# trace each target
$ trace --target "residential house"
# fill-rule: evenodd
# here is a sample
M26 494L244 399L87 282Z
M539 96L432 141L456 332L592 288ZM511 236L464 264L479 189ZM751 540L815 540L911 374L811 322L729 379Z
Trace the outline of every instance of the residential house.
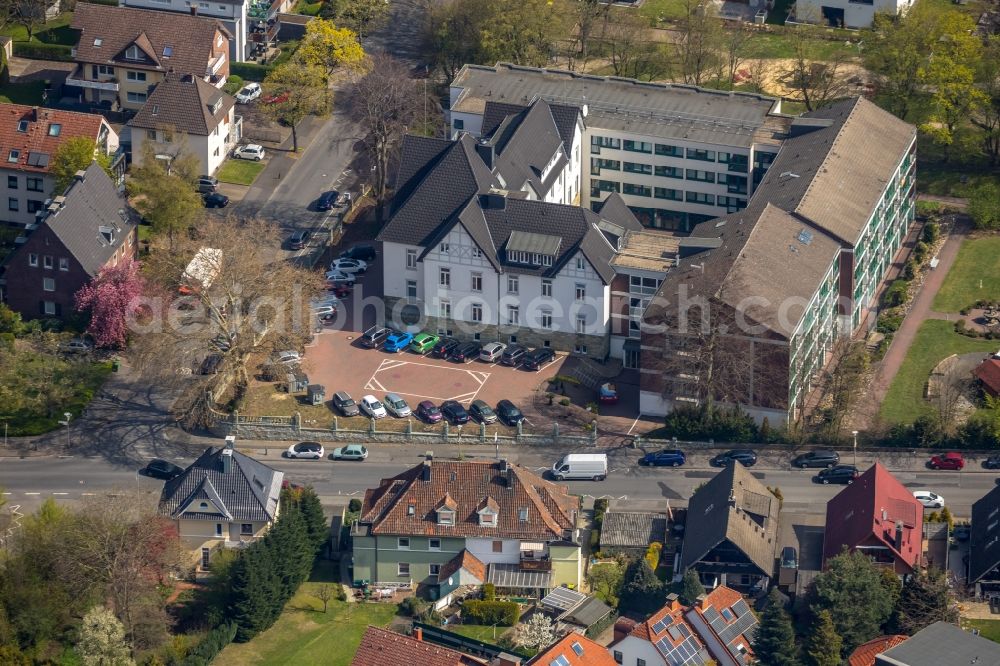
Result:
M28 225L37 221L38 213L44 210L47 201L54 193L54 180L50 174L51 161L61 145L71 138L84 137L94 141L97 154L111 155L118 149L118 135L102 116L41 107L12 104L0 104L0 141L5 152L0 163L0 187L4 187L8 204L6 213L2 219L9 224Z
M580 502L566 487L545 480L527 469L501 461L453 461L429 460L386 480L366 492L358 523L351 527L354 579L384 586L423 586L433 600L448 596L461 584L493 583L499 589L540 597L549 590L563 584L579 586L582 580L582 562L577 524Z
M759 625L756 616L747 603L739 593L723 585L698 598L693 606L685 612L685 618L703 640L713 658L719 666L742 666L755 663L751 647Z
M231 33L216 19L131 8L82 3L75 10L71 26L81 33L72 57L78 66L66 80L66 85L80 88L81 101L136 111L145 104L152 89L169 73L180 75L189 74L221 88L229 75L229 57Z
M545 596L540 603L540 609L549 614L555 620L557 631L566 631L582 634L586 633L598 624L602 626L612 619L613 609L598 598L583 593L575 589L561 586L554 589Z
M982 597L986 593L995 593L1000 591L1000 486L996 486L972 505L971 524L969 545L968 584L976 586L976 597Z
M364 633L350 666L386 666L390 664L412 664L416 666L483 666L483 661L448 648L423 641L420 628L415 629L411 637L385 629L369 625Z
M978 381L984 393L995 398L1000 396L1000 353L998 353L980 363L973 371L973 375Z
M839 341L848 339L869 319L878 291L914 220L915 128L861 97L842 100L790 122L789 134L745 210L698 225L682 247L678 266L668 271L643 315L645 326L641 334L640 409L643 414L664 415L676 405L700 404L710 395L719 406L738 405L760 421L782 422L798 420L806 397Z
M651 543L665 544L667 529L667 514L651 512L608 511L604 515L600 533L599 550L604 554L615 554L620 553L637 556L644 554Z
M391 217L378 238L383 242L385 305L390 319L398 325L417 323L427 329L461 337L550 347L603 359L609 354L610 285L616 273L610 262L619 252L621 238L627 231L642 229L626 206L604 205L599 214L581 207L526 198L524 192L507 192L484 161L476 141L465 133L455 141L412 136L405 136Z
M228 443L223 447L209 447L179 476L166 482L161 493L158 510L160 514L175 521L181 541L197 558L198 568L207 570L213 552L222 548L243 547L263 536L279 516L279 502L284 473L237 451Z
M682 547L680 571L695 570L708 588L722 585L743 590L766 590L774 571L779 520L780 502L745 466L733 462L695 491L689 502L684 540Z
M823 551L824 568L828 561L845 550L857 551L869 556L875 564L889 568L901 576L911 575L920 566L923 507L906 487L880 464L876 463L828 502L827 507Z
M781 100L754 94L725 92L684 85L662 84L500 63L495 66L465 65L451 84L448 118L453 137L465 131L478 138L491 131L490 105L529 107L541 100L553 106L578 107L583 124L582 145L589 152L572 153L571 159L580 165L582 205L594 209L611 193L619 193L643 225L678 231L690 231L696 224L742 208L778 150L790 119L780 114Z
M799 23L812 23L835 27L854 29L870 28L877 13L894 15L906 13L914 0L799 0L794 6L794 13L789 18Z
M618 666L606 648L580 634L571 632L549 647L541 651L537 655L527 662L526 666Z
M848 659L848 666L874 666L877 655L881 654L890 648L907 640L908 636L904 635L889 635L878 637L860 645L852 652Z
M944 664L975 664L979 666L993 666L1000 665L1000 644L969 632L949 623L938 621L926 627L899 644L876 656L874 666L940 666Z
M158 159L170 159L182 151L199 158L202 174L214 174L242 135L242 119L234 114L235 99L207 82L190 74L172 75L167 74L151 93L146 104L128 123L131 130L132 162L141 166L148 143Z
M69 316L74 310L75 294L104 268L136 257L138 216L131 210L125 197L98 163L94 162L84 171L80 171L62 195L53 198L34 224L29 224L16 242L16 247L0 266L0 299L26 319Z

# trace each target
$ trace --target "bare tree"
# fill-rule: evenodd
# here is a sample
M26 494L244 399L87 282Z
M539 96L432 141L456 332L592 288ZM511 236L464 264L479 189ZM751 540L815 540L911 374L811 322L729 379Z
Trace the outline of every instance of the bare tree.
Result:
M849 86L845 72L846 58L842 52L835 53L830 59L822 62L809 59L809 37L811 30L802 26L798 26L789 32L794 54L788 66L782 72L783 79L787 87L794 91L798 101L802 102L808 111L812 111L848 94Z
M46 12L50 3L48 0L15 0L14 7L14 15L16 22L24 27L27 33L28 41L31 41L35 30L39 26L44 25L46 21Z
M940 374L932 377L929 397L938 414L941 425L946 431L952 432L963 401L970 386L967 375L961 372L956 363L951 365Z
M323 612L327 613L328 609L328 605L330 601L336 598L336 594L333 586L326 584L322 584L314 590L313 595L314 597L323 603Z
M723 30L714 6L694 0L685 0L686 15L679 23L681 39L678 45L683 77L686 83L700 86L708 80L712 73L720 70L721 56L725 51Z
M771 66L767 60L763 59L750 60L747 68L749 76L747 82L752 92L763 94L767 94L768 90L768 86L771 74Z
M730 88L734 86L737 73L745 60L747 50L756 34L751 24L743 21L739 21L725 29L723 39L725 50L727 75Z
M570 69L573 70L575 60L579 60L581 64L581 69L585 69L589 61L593 35L600 25L606 24L611 9L612 3L598 0L580 0L576 6L577 12L576 16L577 28L573 57L570 58Z
M354 78L352 112L365 130L364 142L371 158L374 170L373 192L376 203L376 214L379 221L383 221L384 207L389 194L389 171L395 159L403 135L417 119L422 100L420 91L414 81L410 79L406 67L387 53L379 52L372 55L366 71Z
M634 78L653 77L658 53L657 44L651 40L647 21L636 13L619 9L608 14L604 25L602 38L609 52L609 58L615 76Z

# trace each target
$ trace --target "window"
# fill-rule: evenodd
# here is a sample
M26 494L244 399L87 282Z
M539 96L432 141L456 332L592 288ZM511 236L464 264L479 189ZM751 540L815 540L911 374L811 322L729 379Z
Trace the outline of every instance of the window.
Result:
M59 258L59 271L68 271L69 269L68 259L63 257Z
M655 175L659 177L663 177L679 179L683 179L683 172L681 168L670 166L656 166L655 171Z
M563 654L559 654L550 662L550 666L570 666L570 663L567 658Z
M43 290L49 292L55 291L55 280L52 278L43 278Z
M104 65L97 65L96 69L97 76L98 75L114 76L114 69L112 66Z
M503 542L499 540L494 540L492 543L492 553L503 553Z
M636 662L636 666L646 666L646 662L645 660L641 658L637 658Z
M445 509L442 509L437 512L438 514L438 524L445 525L454 525L454 521L455 517L454 511L449 510Z
M652 191L650 187L631 183L623 183L622 193L624 194L638 196L649 197L652 195Z
M157 139L157 131L154 129L148 129L146 130L147 138L148 139L152 141L156 141Z
M139 60L142 58L141 53L138 47L134 45L127 47L125 54L125 58L131 60Z
M528 507L521 507L519 510L519 522L527 522L528 518Z
M54 264L53 257L49 255L45 255L43 258L43 267L46 269L52 269Z
M574 346L574 353L583 355L587 355L587 346L578 344Z
M17 132L22 133L27 133L29 126L29 120L19 120L17 127Z
M129 91L127 94L127 101L133 103L145 103L147 99L147 95L144 93L133 92Z
M440 300L440 317L451 318L451 306L450 301L446 300Z
M33 253L32 253L30 254L29 255L29 266L36 267L38 266L38 255Z
M591 174L596 175L600 175L602 169L614 170L617 171L621 169L621 162L617 160L604 159L598 158L591 158Z
M553 317L552 310L544 309L540 311L540 324L541 328L546 329L552 329Z
M464 121L465 120L457 118L453 120L453 128L456 130L463 130L464 128Z
M575 261L576 269L579 270L584 270L585 268L585 261L583 257L576 257Z
M40 210L44 208L44 202L36 200L27 200L27 212L33 214Z
M9 211L19 211L19 200L16 198L8 198L8 207Z
M714 195L710 194L694 192L685 192L686 201L690 203L697 203L709 205L715 205Z
M619 149L621 145L620 139L608 137L592 136L591 139L591 152L594 154L600 154L600 149L602 148Z
M410 564L405 562L398 562L397 565L397 575L400 577L410 577Z
M443 267L439 269L439 285L450 289L451 281L451 277L450 268Z
M623 143L623 149L627 151L645 153L652 153L653 149L651 144L647 142L629 140L625 140Z
M201 550L201 570L208 570L210 565L211 549L204 546Z
M686 169L686 179L694 181L713 183L715 182L715 172L690 169Z
M253 525L250 523L242 523L240 527L240 534L245 536L249 536L253 535Z
M585 315L576 315L576 332L579 334L584 334L586 331L586 327L587 323Z
M689 159L714 162L715 160L715 152L713 151L698 149L692 149L688 148L686 152L686 157Z
M482 277L482 273L472 273L471 278L471 290L475 292L480 292L483 290Z
M624 172L652 175L653 171L652 165L639 163L625 162L624 161L623 168Z
M215 527L215 535L220 538L223 534L223 526L221 523L217 523Z
M472 248L472 257L475 258L481 258L483 257L483 253L482 249L477 246Z
M515 275L509 275L507 279L507 289L508 293L513 294L517 294L519 289L519 277Z
M613 658L617 664L622 664L623 662L623 655L621 651L614 650L613 654Z
M56 315L57 311L56 304L50 301L44 301L43 304L43 313L46 315Z
M415 270L417 266L417 251L414 249L407 249L406 252L406 268L408 269Z
M169 45L165 45L162 51L163 57L168 58L172 56L173 52L173 46ZM224 6L220 6L219 9L224 11L225 7Z
M437 538L430 538L428 544L428 549L434 551L440 551L441 547L441 540Z
M575 296L576 300L585 300L586 296L586 285L578 282L575 286Z
M8 189L18 189L18 176L8 176Z
M139 82L144 82L147 80L147 76L145 72L127 71L126 77L128 81Z
M19 160L20 154L20 150L12 149L9 153L8 159L7 161L11 163L15 163Z
M515 326L519 325L519 306L508 306L508 325Z
M655 198L679 201L683 200L683 191L668 188L654 187L654 196Z
M26 177L26 189L29 191L39 192L43 191L43 179L40 177Z
M471 317L472 321L477 322L483 322L483 309L481 304L475 303L471 307Z
M662 144L655 144L655 155L677 157L683 157L683 149L677 146Z
M413 280L406 280L407 299L417 299L417 281Z
M541 283L541 295L544 297L552 297L552 279L543 279Z
M409 550L410 546L410 541L408 537L399 537L398 539L397 548L401 550Z
M440 572L440 564L429 564L429 575L434 576L438 576Z
M480 514L480 525L485 526L496 526L497 522L497 515L493 513L489 512L485 512Z
M439 249L440 253L445 254L449 254L450 250L450 244L447 242L442 242L440 245Z

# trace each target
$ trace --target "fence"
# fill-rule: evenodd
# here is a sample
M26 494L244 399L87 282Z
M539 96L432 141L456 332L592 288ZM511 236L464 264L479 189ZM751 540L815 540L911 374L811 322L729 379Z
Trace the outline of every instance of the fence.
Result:
M445 630L439 627L418 622L413 622L413 628L421 631L423 640L434 643L465 653L489 659L493 659L503 653L516 654L525 658L531 656L515 648L507 649Z

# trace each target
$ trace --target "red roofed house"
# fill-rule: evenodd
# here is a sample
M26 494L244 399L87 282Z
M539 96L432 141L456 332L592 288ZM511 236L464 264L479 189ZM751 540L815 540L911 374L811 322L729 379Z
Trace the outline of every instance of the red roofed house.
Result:
M874 666L877 655L905 641L909 637L904 635L889 635L878 637L859 646L853 651L848 659L848 666Z
M0 172L0 186L6 186L7 210L2 221L24 225L36 222L36 213L44 209L45 201L58 193L54 192L55 183L49 172L53 158L60 146L70 138L85 137L94 141L97 150L104 154L113 154L118 148L118 136L105 119L100 115L13 104L0 104Z
M350 666L385 666L401 664L411 664L415 666L482 666L486 662L450 649L423 641L420 632L417 628L413 636L407 636L373 626L369 626L364 634Z
M1000 397L1000 351L992 357L985 360L973 370L973 374L979 381L985 393L995 397Z
M856 550L870 556L876 564L892 568L899 575L909 575L920 565L923 507L904 486L878 462L828 502L823 552L825 565L829 559L841 553L843 549Z
M570 633L547 649L539 653L527 663L536 666L549 666L554 663L563 666L618 666L618 662L613 659L607 648L577 633Z

